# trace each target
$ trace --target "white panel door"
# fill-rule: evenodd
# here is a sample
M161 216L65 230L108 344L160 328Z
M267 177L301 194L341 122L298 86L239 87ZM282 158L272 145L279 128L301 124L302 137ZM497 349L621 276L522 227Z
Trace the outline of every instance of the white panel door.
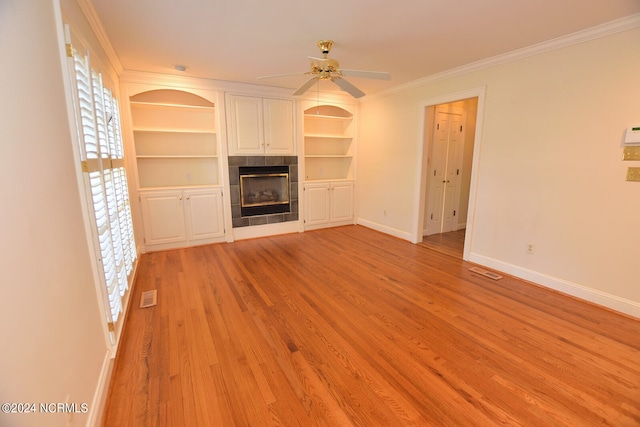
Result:
M448 115L442 112L436 111L436 117L431 144L429 165L428 188L428 203L426 235L440 233L442 228L442 212L445 189L446 177L446 159L448 139Z
M352 222L354 217L353 198L353 192L354 186L352 182L348 182L344 183L333 183L331 187L331 222Z
M293 101L280 99L263 99L264 130L265 154L291 155L295 154L294 134L294 122Z
M430 153L428 182L427 223L425 235L428 235L457 230L457 218L461 177L462 156L464 143L462 122L463 118L462 114L436 110L434 127Z
M183 200L182 190L168 190L166 191L157 191L141 193L140 197L142 208L145 236L145 243L148 245L180 242L185 241L187 237L185 228Z
M188 240L206 239L223 236L224 230L222 195L221 189L203 189L199 190L184 190L186 224Z
M449 114L448 139L446 168L445 175L445 192L443 204L443 217L442 232L456 231L457 229L461 177L460 172L462 165L463 142L462 133L463 129L462 122L462 116L457 114Z
M262 98L234 95L229 95L228 99L229 107L229 150L231 155L259 155L264 153L263 127L262 106Z
M305 224L308 225L329 224L330 220L330 185L327 183L315 183L311 184L307 183L305 186L304 204L305 202Z

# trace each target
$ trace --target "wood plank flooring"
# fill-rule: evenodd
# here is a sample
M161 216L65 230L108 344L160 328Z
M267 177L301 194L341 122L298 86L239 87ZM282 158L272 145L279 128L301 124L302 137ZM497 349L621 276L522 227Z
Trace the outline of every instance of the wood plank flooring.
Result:
M463 230L441 233L423 237L423 241L419 244L433 250L462 259L463 257L465 233L464 228Z
M469 272L470 263L356 225L142 255L132 301L135 305L143 291L158 289L158 306L145 309L131 308L115 365L103 421L104 426L508 426L640 426L640 320L633 319L509 277L494 281Z

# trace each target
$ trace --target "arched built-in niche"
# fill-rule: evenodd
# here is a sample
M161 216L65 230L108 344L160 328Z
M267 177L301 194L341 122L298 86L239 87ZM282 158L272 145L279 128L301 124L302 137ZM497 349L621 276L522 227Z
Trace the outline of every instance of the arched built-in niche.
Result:
M142 92L130 97L130 102L134 137L139 188L180 187L189 187L220 184L217 137L215 113L215 105L201 96L178 90L161 89Z

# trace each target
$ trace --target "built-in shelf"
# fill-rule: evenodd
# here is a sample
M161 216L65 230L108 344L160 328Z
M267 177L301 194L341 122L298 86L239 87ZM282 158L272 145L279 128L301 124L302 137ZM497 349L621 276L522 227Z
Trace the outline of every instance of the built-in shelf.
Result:
M131 110L134 130L160 131L171 132L198 132L215 133L215 107L209 107L181 105L141 102L131 102Z
M172 108L182 110L196 110L200 109L205 110L210 110L215 108L213 106L197 105L193 105L173 103L163 102L139 101L133 101L133 100L129 103L132 107L138 107L154 109L163 109Z
M332 105L315 105L304 110L304 135L305 181L340 180L354 179L354 164L352 160L354 155L353 130L353 114L345 109Z
M180 133L187 134L191 133L196 134L210 134L214 135L217 133L213 131L194 130L179 128L165 128L161 129L153 128L144 128L139 126L133 128L134 132L145 132L161 134L162 133Z
M332 154L334 155L329 154L323 155L325 154L313 154L309 155L309 154L304 157L311 158L350 158L354 157L350 155L346 155Z
M330 134L319 134L305 133L305 137L308 138L329 139L344 139L349 140L353 138L349 136Z
M193 158L210 158L214 159L218 157L219 156L203 155L137 155L136 158L141 159L164 159L168 158L170 159Z
M219 175L218 145L216 129L215 106L204 99L196 101L206 105L195 105L166 102L159 99L141 101L133 99L140 95L133 96L130 103L134 136L139 185L142 188L213 186L220 184ZM180 101L189 102L194 98L177 91L165 91L160 95L173 96Z

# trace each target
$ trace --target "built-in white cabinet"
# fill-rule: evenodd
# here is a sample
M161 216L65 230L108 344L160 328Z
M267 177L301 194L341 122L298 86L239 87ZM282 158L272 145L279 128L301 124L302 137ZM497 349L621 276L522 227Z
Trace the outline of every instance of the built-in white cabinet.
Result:
M354 185L353 181L332 181L328 182L308 182L304 184L305 216L305 228L309 229L351 224L354 222Z
M292 100L284 99L267 98L230 94L226 96L227 109L228 139L229 155L295 155L294 105Z
M145 246L152 249L163 249L174 247L190 246L224 236L225 231L223 217L222 192L220 188L206 188L151 190L140 191L140 201L144 220Z
M355 141L355 107L317 102L303 105L304 131L304 224L307 229L349 224L354 222Z
M201 90L192 92L157 86L132 83L126 86L130 107L139 204L144 232L144 251L159 250L223 241L225 237L222 172L223 163L220 159L220 143L217 128L217 92Z

